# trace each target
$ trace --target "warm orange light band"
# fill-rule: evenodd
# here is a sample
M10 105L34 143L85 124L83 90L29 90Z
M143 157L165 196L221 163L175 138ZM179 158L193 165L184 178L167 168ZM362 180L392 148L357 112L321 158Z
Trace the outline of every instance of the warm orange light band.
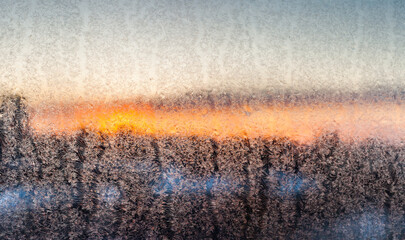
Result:
M377 137L382 139L401 140L405 134L405 105L387 102L385 103L358 103L354 104L346 103L311 104L302 106L272 106L262 105L234 107L228 107L214 110L206 107L192 108L159 109L145 104L124 104L89 106L85 107L81 106L71 107L70 110L64 109L49 110L43 109L36 109L31 120L31 127L38 132L70 132L85 128L106 133L113 134L123 128L130 129L137 134L199 136L207 136L217 138L222 138L235 136L244 137L287 137L300 142L308 142L323 131L338 131L342 139Z

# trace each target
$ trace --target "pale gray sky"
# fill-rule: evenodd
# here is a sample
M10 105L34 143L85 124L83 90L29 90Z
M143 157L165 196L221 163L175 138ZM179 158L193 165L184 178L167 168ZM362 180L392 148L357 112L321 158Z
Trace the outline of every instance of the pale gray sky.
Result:
M44 0L30 1L2 0L0 5L0 89L4 92L21 92L31 100L52 101L129 98L138 95L153 96L157 94L180 94L186 92L204 90L231 91L279 90L313 91L325 89L346 92L359 92L363 89L376 87L401 88L405 87L405 1L355 1L351 0L325 1L321 0L303 1L245 1L241 0L223 1L147 1L117 0L69 1Z

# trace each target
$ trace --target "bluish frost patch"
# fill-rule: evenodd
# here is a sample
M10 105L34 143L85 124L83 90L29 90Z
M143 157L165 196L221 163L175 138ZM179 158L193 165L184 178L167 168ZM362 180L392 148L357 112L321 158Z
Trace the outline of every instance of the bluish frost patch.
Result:
M387 234L385 230L385 226L386 222L385 220L385 216L379 216L376 214L372 212L368 212L361 214L360 219L359 226L355 226L360 228L361 235L365 238L363 239L375 239L384 238Z
M108 205L112 205L116 204L121 197L121 192L119 188L117 186L113 185L107 185L105 186L100 186L98 190L100 199L103 203Z
M195 177L189 176L184 175L179 169L173 168L168 168L163 174L162 180L156 184L153 190L155 194L162 194L170 190L172 194L178 194L197 193L204 194L208 189L212 189L221 188L221 190L231 190L229 182L225 180L218 177L211 177L207 179L199 179Z
M21 200L20 197L23 193L24 192L20 189L15 189L13 190L7 190L0 195L0 213L3 213L7 211L11 211L9 210L15 208L20 204Z
M56 199L52 198L52 188L48 187L43 187L39 188L35 187L29 187L30 191L23 187L17 187L5 191L0 194L0 214L30 210L34 210L40 205L55 203Z
M230 176L226 175L217 176L202 180L191 176L184 175L179 169L173 168L168 168L163 174L161 181L154 186L153 190L155 194L162 194L167 191L171 191L172 194L179 194L203 192L209 189L214 192L230 193L234 193L236 189L245 187L243 184L238 184L236 188L235 187ZM279 190L273 193L281 197L288 197L303 193L305 191L311 188L316 189L316 185L315 181L306 177L299 173L290 173L279 171L274 171L269 174L277 179L277 184L276 189Z
M269 174L273 176L277 179L278 186L277 187L278 192L276 194L280 197L286 197L298 195L311 188L316 188L316 184L315 181L304 176L300 173L294 173L278 171L273 171Z
M326 230L344 237L349 233L356 233L356 237L360 239L387 239L389 233L385 227L387 223L385 214L379 214L376 209L370 209L367 211L353 214L336 219L334 223Z

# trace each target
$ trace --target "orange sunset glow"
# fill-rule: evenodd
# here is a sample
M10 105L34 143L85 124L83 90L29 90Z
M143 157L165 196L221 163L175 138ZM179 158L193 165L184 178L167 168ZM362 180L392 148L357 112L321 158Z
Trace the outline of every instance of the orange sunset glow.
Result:
M182 108L157 108L147 104L140 104L88 105L71 106L68 108L36 109L32 115L31 126L37 132L71 133L83 128L108 134L113 134L123 129L128 129L139 135L151 135L160 136L171 135L191 136L196 135L220 139L228 137L286 137L299 142L309 142L324 131L337 131L342 140L363 139L370 137L375 137L386 140L400 141L405 131L405 119L400 116L405 116L405 105L396 103L385 102L383 103L330 103L310 104L298 106L275 106L259 105L235 107L227 107L219 109L213 109L206 107Z

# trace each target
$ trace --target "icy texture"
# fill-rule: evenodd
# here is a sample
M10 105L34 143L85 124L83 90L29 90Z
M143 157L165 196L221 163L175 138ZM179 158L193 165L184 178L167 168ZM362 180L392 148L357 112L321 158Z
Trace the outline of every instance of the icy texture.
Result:
M49 239L203 239L405 239L404 139L405 133L405 0L376 1L330 0L293 1L263 0L186 1L174 0L71 0L1 0L0 5L0 92L2 96L0 110L0 239L44 238ZM152 118L131 117L147 127L142 134L130 128L116 128L112 133L101 131L94 123L84 121L74 109L81 104L91 107L84 110L95 114L99 105L114 112L122 102L150 105L168 115L152 113ZM224 125L222 129L208 128L194 132L187 126L203 124L205 120L195 123L193 116L213 113L233 113L233 119L211 118L215 124ZM203 109L172 128L160 126L162 133L150 132L149 124L175 120L184 111ZM79 118L78 125L62 133L52 126L68 125L70 115ZM292 136L310 134L321 126L314 140L298 142ZM248 126L257 115L261 121L254 123L250 132L231 127ZM264 128L277 113L281 116L269 131ZM127 122L118 110L114 127ZM258 106L271 109L266 116ZM41 116L39 129L35 116ZM224 129L231 129L230 134L224 134ZM288 129L296 130L287 135Z
M0 4L0 90L21 93L33 100L40 101L131 98L135 93L148 96L161 95L171 95L204 89L216 91L254 92L258 90L281 91L289 90L319 93L326 90L361 93L366 89L403 89L405 76L405 2L400 0L372 1L354 1L350 0L330 1L323 0L301 1L260 0L256 1L232 0L221 1L137 0L92 0L70 1L44 0L3 0Z
M287 139L267 138L228 138L220 141L202 137L164 137L142 136L123 131L113 135L100 134L84 130L65 135L45 134L33 134L29 127L23 99L16 95L4 99L1 109L0 135L0 238L51 238L55 239L74 238L133 238L216 239L257 238L270 239L279 238L302 239L403 239L405 235L404 183L405 179L404 168L405 151L401 145L392 145L373 139L348 143L341 142L337 133L326 133L309 145L297 145Z

